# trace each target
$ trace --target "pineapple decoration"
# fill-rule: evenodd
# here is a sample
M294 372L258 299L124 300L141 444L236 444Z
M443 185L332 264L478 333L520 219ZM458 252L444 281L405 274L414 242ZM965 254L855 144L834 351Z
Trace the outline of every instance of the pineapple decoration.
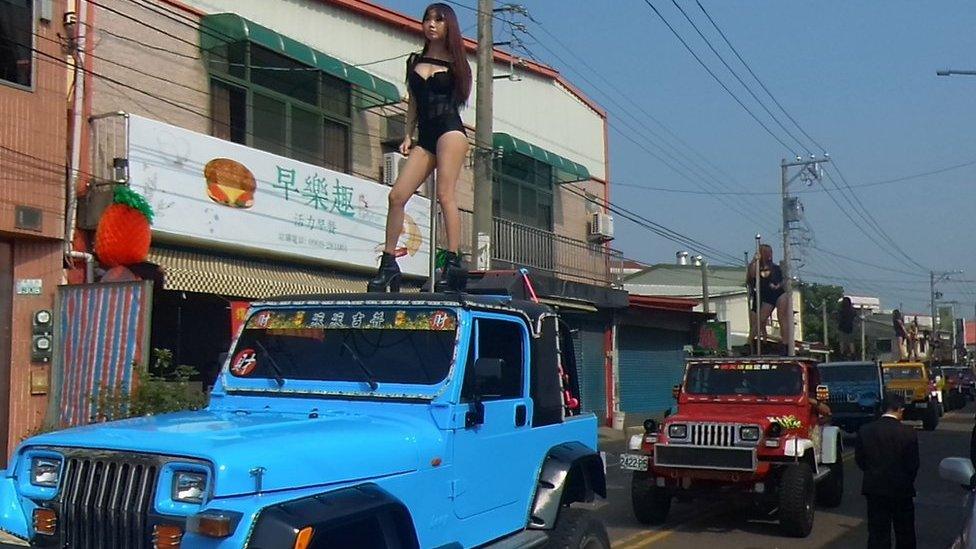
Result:
M114 191L113 203L105 210L97 226L95 237L95 252L101 264L110 267L130 265L144 261L148 255L151 238L150 226L153 216L152 209L143 196L126 186L119 186Z

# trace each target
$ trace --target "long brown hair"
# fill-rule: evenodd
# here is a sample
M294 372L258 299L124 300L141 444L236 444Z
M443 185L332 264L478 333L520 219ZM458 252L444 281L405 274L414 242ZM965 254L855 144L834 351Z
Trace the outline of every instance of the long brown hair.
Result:
M458 104L466 103L470 94L472 83L471 69L467 61L467 56L462 35L455 11L449 5L438 2L429 5L424 11L423 21L432 16L442 18L446 25L447 32L445 38L446 47L451 57L451 67L454 78L454 95ZM422 55L426 54L430 43L425 39Z

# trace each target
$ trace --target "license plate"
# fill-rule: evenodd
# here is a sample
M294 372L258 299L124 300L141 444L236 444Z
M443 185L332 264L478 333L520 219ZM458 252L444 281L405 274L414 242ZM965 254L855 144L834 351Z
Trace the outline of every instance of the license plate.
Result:
M638 471L648 471L649 456L637 454L622 454L620 458L620 465L622 469Z
M919 403L916 403L915 406L917 408L927 408L927 402L923 402Z

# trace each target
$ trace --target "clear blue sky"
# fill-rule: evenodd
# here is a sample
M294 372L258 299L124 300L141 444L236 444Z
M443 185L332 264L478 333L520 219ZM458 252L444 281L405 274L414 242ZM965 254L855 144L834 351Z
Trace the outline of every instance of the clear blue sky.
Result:
M884 231L923 270L890 247L870 225L849 194L841 194L828 179L809 188L796 184L794 190L813 191L801 195L814 246L804 250L803 280L825 281L828 274L854 294L880 296L886 309L901 306L909 312L928 312L928 269L966 271L956 278L976 281L976 257L972 227L976 208L975 165L890 184L856 187L976 161L976 76L936 77L937 68L976 69L976 1L841 0L699 0L725 34L784 107L831 156L838 167L826 169L842 187L837 168ZM643 190L639 186L700 192L721 185L726 192L777 193L780 187L779 160L792 154L771 137L708 75L643 0L521 0L537 22L522 19L532 36L523 36L527 55L555 67L610 112L612 202L721 251L710 260L722 264L752 248L757 231L775 244L777 260L781 257L778 195L715 195ZM800 150L720 63L670 0L651 0L705 62L760 119L793 148ZM667 263L681 247L617 216L615 247L634 259ZM723 56L795 136L809 143L763 93L692 0L677 0ZM957 314L973 317L976 282L943 282L939 287L947 300L958 300ZM427 2L414 0L379 0L387 6L418 18ZM475 11L454 4L468 36L475 37ZM882 246L868 238L824 192L826 186L851 217ZM496 21L497 40L509 39L503 25ZM458 3L473 8L477 0L463 0ZM836 254L874 265L857 264ZM647 151L664 158L676 171Z

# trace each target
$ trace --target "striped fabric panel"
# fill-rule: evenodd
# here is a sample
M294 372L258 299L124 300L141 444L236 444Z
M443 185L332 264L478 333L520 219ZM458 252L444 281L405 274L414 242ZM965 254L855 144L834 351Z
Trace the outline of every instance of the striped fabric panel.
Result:
M102 390L121 388L127 395L133 380L133 362L144 360L143 340L149 328L146 314L151 292L149 283L127 283L62 286L59 316L59 327L61 336L60 365L63 380L60 398L60 424L65 427L89 423L94 419L95 407Z

